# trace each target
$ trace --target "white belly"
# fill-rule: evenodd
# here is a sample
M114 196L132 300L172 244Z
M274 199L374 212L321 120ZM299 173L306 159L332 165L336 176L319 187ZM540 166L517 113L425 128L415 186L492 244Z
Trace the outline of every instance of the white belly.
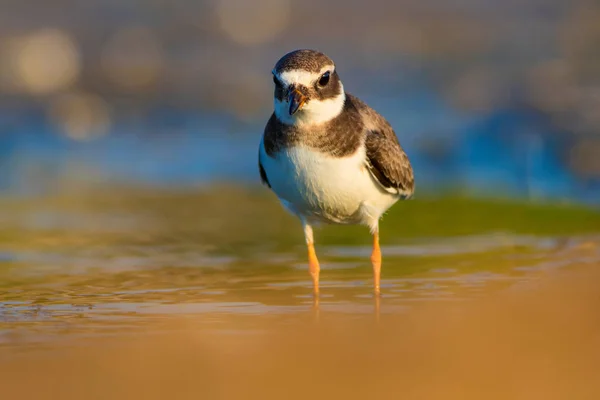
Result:
M380 216L399 199L398 195L383 190L370 174L365 163L366 158L364 148L360 148L354 155L342 158L335 158L302 146L298 146L282 151L274 158L267 156L261 141L260 159L272 189L288 209L295 214L310 221L317 220L340 223L362 223L372 226L377 223Z

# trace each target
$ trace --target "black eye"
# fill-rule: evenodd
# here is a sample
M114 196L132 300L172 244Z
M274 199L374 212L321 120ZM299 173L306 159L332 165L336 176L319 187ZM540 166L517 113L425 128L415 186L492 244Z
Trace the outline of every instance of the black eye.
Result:
M329 83L330 77L330 72L328 71L321 76L318 82L319 86L325 86Z

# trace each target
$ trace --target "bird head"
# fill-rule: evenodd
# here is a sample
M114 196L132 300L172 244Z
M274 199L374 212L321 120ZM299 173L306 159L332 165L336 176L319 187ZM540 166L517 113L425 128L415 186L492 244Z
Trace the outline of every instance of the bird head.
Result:
M307 125L324 123L338 116L343 109L345 98L343 86L336 71L335 65L331 59L322 53L312 50L297 50L283 56L277 63L272 71L274 84L274 107L277 118L285 124L294 125L306 124Z

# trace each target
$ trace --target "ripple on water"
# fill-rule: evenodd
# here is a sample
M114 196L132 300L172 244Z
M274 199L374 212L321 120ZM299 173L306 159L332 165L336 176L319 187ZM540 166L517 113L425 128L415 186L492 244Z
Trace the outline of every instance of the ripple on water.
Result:
M189 248L167 245L157 247L137 245L133 246L82 249L68 248L51 251L15 250L0 252L0 262L17 261L27 266L6 276L18 282L0 293L0 342L10 336L5 333L30 323L64 328L76 326L82 329L87 326L102 332L111 324L140 323L150 318L178 315L201 315L205 323L218 325L224 315L261 317L305 314L313 309L314 302L303 256L287 253L254 255L246 259L238 254L206 254L201 246ZM516 283L531 282L537 273L566 267L574 263L600 262L600 252L594 249L574 255L573 251L590 238L564 240L527 236L496 234L456 238L411 240L401 245L383 247L387 260L383 270L381 313L400 313L423 302L440 301L464 301L497 287L506 288ZM323 248L323 267L319 308L322 313L341 313L349 316L373 313L375 305L368 259L371 247L332 246ZM482 261L472 255L516 247L527 248L527 253L508 252L502 253L507 266L498 271L492 269L494 257ZM439 257L468 255L467 259L446 259ZM410 268L421 260L428 261L421 268ZM393 257L406 257L396 264ZM342 259L327 261L328 256ZM119 248L128 249L119 256ZM56 279L56 270L63 274Z
M465 236L453 238L442 238L418 239L407 245L382 246L382 252L388 256L440 256L482 253L505 248L519 246L542 250L547 250L555 248L559 240L555 238L502 234L493 234L491 235ZM368 257L372 250L370 246L334 246L325 248L328 255L344 257Z

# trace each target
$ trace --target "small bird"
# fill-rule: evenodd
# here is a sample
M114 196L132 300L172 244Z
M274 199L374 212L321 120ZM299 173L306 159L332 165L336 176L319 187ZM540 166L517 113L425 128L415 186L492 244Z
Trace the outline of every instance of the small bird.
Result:
M376 295L380 294L381 253L379 243L379 219L397 200L410 198L414 191L414 179L412 167L391 126L386 119L356 97L345 91L333 61L323 53L314 50L300 49L284 55L276 64L272 71L274 86L274 111L267 123L259 147L258 164L261 181L276 194L283 206L301 221L308 250L309 271L312 277L314 294L318 296L320 265L314 249L313 226L320 223L360 224L368 226L374 238L371 259L374 276L374 290Z

